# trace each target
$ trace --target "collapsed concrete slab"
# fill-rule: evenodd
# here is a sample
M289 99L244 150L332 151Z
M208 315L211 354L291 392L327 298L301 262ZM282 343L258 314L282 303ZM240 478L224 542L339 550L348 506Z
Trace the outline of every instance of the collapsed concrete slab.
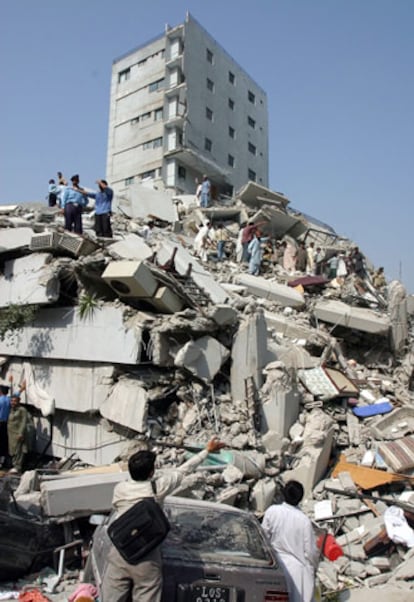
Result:
M293 384L291 379L284 365L280 362L274 362L266 367L265 371L266 377L266 381L261 390L261 396L262 400L261 409L261 431L264 436L263 441L265 446L268 451L278 451L282 448L283 438L288 436L290 427L295 423L298 418L300 406L301 396L297 388ZM271 436L265 436L271 432Z
M215 303L224 303L228 300L229 295L221 285L213 278L211 274L198 263L195 257L190 254L175 237L170 240L164 240L157 249L157 260L160 265L166 264L173 256L175 249L177 249L174 260L175 268L180 275L184 276L187 274L191 265L191 277L200 289Z
M26 381L26 397L29 404L41 410L43 415L48 415L45 410L49 403L47 397L53 399L54 405L57 409L83 413L98 410L110 393L113 385L114 365L105 365L93 363L82 363L75 361L53 360L44 360L35 358L29 361L13 359L8 366L8 374L13 377L15 383Z
M18 305L44 305L56 302L59 298L60 284L56 271L50 263L52 256L44 253L29 254L29 256L7 261L5 263L3 275L0 276L0 307L6 307L13 304Z
M240 274L235 279L236 283L245 287L249 293L259 297L273 301L283 306L287 306L295 308L303 308L305 301L303 295L297 291L282 284L268 280L263 277L246 274Z
M122 471L119 466L114 468L114 472L93 474L88 473L78 476L72 475L67 478L60 478L45 480L40 484L42 506L46 515L52 517L73 517L86 516L94 513L109 512L112 504L113 489L116 484L127 479L130 474L126 471Z
M407 299L406 291L403 285L397 281L393 281L388 286L388 302L391 325L391 348L397 353L401 352L408 339L408 322Z
M145 432L147 427L146 418L147 420L147 402L148 396L146 391L138 382L131 379L123 379L114 386L109 397L100 405L100 413L104 418L140 433Z
M313 409L307 417L304 431L302 437L304 444L296 456L294 468L283 473L283 479L285 482L291 479L297 480L301 482L305 491L305 497L310 495L313 488L322 478L326 471L330 457L335 429L333 420L329 416L319 409Z
M133 183L123 192L115 196L114 205L114 211L118 211L123 214L131 218L142 218L155 217L171 223L178 219L177 209L173 202L172 197L169 193L136 183Z
M206 336L194 341L190 341L176 353L174 362L175 366L184 368L190 371L197 377L207 382L211 382L229 356L231 352L211 336Z
M152 250L141 237L135 234L129 234L124 238L112 244L107 247L107 251L115 258L141 261L150 258L154 252Z
M232 353L232 361L230 377L231 383L231 393L233 400L244 400L246 397L246 380L252 378L254 382L256 389L260 388L263 382L262 371L267 362L267 332L263 312L258 312L244 317L241 321L233 342Z
M26 227L20 228L0 229L0 253L2 253L10 251L29 247L33 233L32 228Z
M141 349L141 340L142 330L139 323L132 318L129 322L124 320L124 308L112 306L108 304L82 318L76 308L72 307L60 308L51 308L47 310L39 310L33 323L20 331L18 337L0 339L0 354L11 356L63 359L88 362L92 359L97 362L136 364L139 360Z
M316 303L312 314L319 320L333 324L336 326L340 326L382 336L388 336L391 324L389 318L381 313L369 309L357 307L353 307L341 301L323 300Z
M126 430L116 429L97 413L82 413L56 410L53 420L42 417L35 418L36 434L36 451L40 454L45 454L59 458L77 457L81 462L95 466L112 463L124 450L128 439ZM119 432L123 432L122 436Z

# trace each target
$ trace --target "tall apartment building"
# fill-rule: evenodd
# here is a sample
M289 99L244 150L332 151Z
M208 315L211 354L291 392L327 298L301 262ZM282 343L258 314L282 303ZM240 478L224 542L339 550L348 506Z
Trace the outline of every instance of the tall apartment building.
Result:
M106 177L117 193L124 193L131 184L150 178L179 193L195 193L197 181L206 173L217 191L230 194L251 179L268 187L268 130L266 94L192 16L187 14L185 22L172 28L167 25L165 33L114 61L112 72L107 165Z

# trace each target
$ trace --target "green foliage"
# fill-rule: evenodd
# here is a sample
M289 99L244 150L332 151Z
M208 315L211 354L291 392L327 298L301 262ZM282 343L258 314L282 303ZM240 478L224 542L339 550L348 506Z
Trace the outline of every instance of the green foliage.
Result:
M29 323L33 321L38 310L38 305L22 305L12 304L7 307L0 310L0 340L4 340L5 336L14 334L17 331L21 329Z
M100 309L100 300L95 293L90 294L85 292L80 296L78 304L78 313L81 319L83 320L91 317L96 309Z

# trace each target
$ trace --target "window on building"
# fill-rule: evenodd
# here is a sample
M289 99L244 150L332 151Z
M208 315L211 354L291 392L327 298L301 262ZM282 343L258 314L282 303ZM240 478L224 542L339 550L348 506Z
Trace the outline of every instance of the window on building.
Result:
M234 85L235 81L235 77L234 72L233 74L230 70L228 73L228 79L230 83Z
M140 121L142 122L147 120L150 119L151 115L151 112L146 112L140 115Z
M250 169L248 169L248 179L252 181L256 181L256 172Z
M122 83L130 79L130 68L128 68L118 73L118 83Z
M125 186L129 186L130 185L134 182L134 177L129 177L125 179L124 184Z
M144 172L141 174L140 175L141 180L147 179L150 178L155 178L156 174L156 170L154 169L152 170L151 170Z
M248 116L248 125L254 129L255 129L256 123L256 122L252 117Z
M213 92L214 92L214 83L211 79L207 78L206 81L207 89Z
M233 99L229 98L228 101L228 107L232 110L234 110L234 106L235 104Z
M162 78L158 80L149 84L148 88L150 93L160 89L164 87L164 82L165 82L164 78Z
M160 137L155 139L144 142L142 145L143 150L145 150L154 149L162 146L163 142L163 141L162 137Z
M250 142L248 144L248 149L251 154L256 155L256 150L257 152L256 146Z
M163 142L162 136L158 138L154 139L153 144L153 148L157 148L162 146Z
M184 180L186 179L186 171L185 167L182 166L178 166L178 178Z
M147 58L145 58L141 60L138 63L138 67L142 67L146 64L147 60Z
M251 91L249 89L248 94L248 98L249 102L253 103L254 105L255 103L255 94Z
M228 164L230 167L234 167L234 165L235 161L234 156L233 157L230 153L228 156Z
M235 129L233 127L229 126L228 131L229 137L233 138L234 140L235 136Z
M208 107L206 107L206 118L211 121L213 121L213 111Z
M132 118L130 122L132 124L130 125L135 125L139 123L139 116Z
M163 109L161 108L159 108L154 110L154 121L162 120L163 118Z
M214 56L213 52L209 49L207 47L206 52L206 58L208 63L213 64L214 62Z
M204 145L205 150L209 152L211 152L212 148L212 142L209 138L205 138Z

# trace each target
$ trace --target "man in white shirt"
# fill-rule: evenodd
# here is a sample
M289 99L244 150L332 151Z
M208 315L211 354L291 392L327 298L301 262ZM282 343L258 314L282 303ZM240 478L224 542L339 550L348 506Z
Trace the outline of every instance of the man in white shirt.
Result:
M281 504L271 506L266 510L262 524L263 529L277 556L286 580L290 602L312 602L314 598L314 574L318 564L319 553L310 519L297 507L303 497L303 487L298 481L288 481L283 490L285 501Z
M147 450L138 451L129 458L128 467L131 478L116 485L114 491L112 503L118 517L144 498L153 497L160 503L178 487L186 476L194 471L207 457L208 453L217 451L225 446L218 439L214 438L208 442L206 448L176 469L167 469L154 472L156 454ZM136 565L131 565L124 560L113 545L108 555L108 560L102 583L102 602L157 602L161 601L162 585L162 563L160 546L156 547Z

